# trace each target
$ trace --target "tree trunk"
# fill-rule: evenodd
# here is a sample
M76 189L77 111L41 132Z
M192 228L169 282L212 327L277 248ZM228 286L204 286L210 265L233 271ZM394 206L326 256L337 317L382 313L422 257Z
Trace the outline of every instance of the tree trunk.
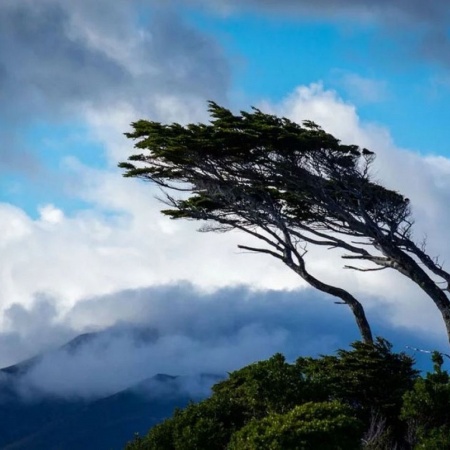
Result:
M336 297L340 298L343 302L349 306L353 314L363 342L369 344L373 344L373 335L363 307L361 303L347 291L341 288L324 283L314 277L307 272L302 260L299 265L286 262L289 267L306 281L313 287L321 291Z
M398 271L409 278L421 288L432 300L442 315L446 330L448 339L450 345L450 301L445 293L430 277L411 256L399 249L387 246L382 248L382 252L396 263L393 267Z

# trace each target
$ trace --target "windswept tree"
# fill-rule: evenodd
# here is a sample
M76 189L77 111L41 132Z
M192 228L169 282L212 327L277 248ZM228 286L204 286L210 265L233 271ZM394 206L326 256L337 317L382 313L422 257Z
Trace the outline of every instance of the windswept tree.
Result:
M125 176L151 180L162 188L168 208L161 212L175 219L183 218L206 221L202 229L208 231L240 230L261 241L261 246L239 245L241 249L273 256L284 263L313 287L338 298L351 309L364 342L372 342L372 333L361 303L345 289L325 283L309 272L306 265L307 246L312 245L345 251L341 258L363 261L362 267L347 263L344 268L362 271L394 269L411 279L431 298L442 314L450 341L450 302L448 298L450 276L436 260L428 256L424 247L416 244L412 237L412 220L409 200L397 192L385 188L372 179L370 169L374 159L374 152L351 145L345 145L312 122L306 120L303 125L256 110L235 115L230 111L210 101L211 123L182 125L141 120L132 124L134 131L125 136L137 140L135 147L141 151L120 164Z

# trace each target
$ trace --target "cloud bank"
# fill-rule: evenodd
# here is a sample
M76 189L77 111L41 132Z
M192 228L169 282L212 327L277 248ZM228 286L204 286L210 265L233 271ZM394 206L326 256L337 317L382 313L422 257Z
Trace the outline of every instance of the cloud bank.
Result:
M185 283L119 292L108 296L89 299L76 305L62 320L53 323L54 313L51 299L41 299L27 312L17 305L10 314L23 338L21 342L16 342L17 349L27 340L34 340L40 330L45 329L55 342L63 343L68 336L81 328L90 333L79 337L68 345L50 351L27 371L20 381L19 392L27 399L39 398L43 395L71 398L96 398L112 394L157 374L179 375L184 377L185 389L201 394L202 384L194 377L201 373L221 375L255 361L266 358L277 352L283 352L291 361L300 356L332 352L359 338L350 313L345 307L333 305L332 300L313 291L275 291L253 292L244 287L222 289L210 294L202 293L192 285ZM397 345L438 345L438 340L427 341L403 330L388 330L380 321L381 315L374 310L373 317L377 332L395 341ZM4 343L7 338L11 344L15 338L0 332L0 343ZM149 395L156 395L153 383L144 383ZM107 330L97 333L99 316ZM0 360L6 356L0 353ZM0 345L2 352L6 346Z

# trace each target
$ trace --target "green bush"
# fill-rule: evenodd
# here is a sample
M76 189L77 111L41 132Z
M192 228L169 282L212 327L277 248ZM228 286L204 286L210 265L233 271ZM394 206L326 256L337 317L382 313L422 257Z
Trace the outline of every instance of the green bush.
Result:
M310 401L316 401L325 400L324 395L313 391L310 383L306 382L300 366L287 363L283 355L277 353L269 359L252 364L229 374L229 378L213 386L213 397L230 399L243 413L245 422L254 418L261 418L273 413L283 413L290 410L295 406Z
M413 359L402 353L393 353L390 343L378 338L375 344L354 343L351 350L339 350L336 356L322 356L318 358L299 358L295 364L289 364L280 353L267 360L255 363L229 374L228 379L216 384L210 398L177 411L171 418L151 429L147 435L130 443L127 450L222 450L228 447L235 449L352 449L362 445L364 439L366 448L374 450L412 448L407 442L407 425L434 416L422 406L423 411L414 402L414 395L418 398L432 397L429 384L433 383L439 385L438 394L431 408L440 411L449 406L448 376L441 372L429 377L429 381L417 379L418 373L413 367ZM444 432L437 429L444 424L435 417L431 426L414 432L423 441L433 439L437 442L444 442ZM375 417L383 427L373 427ZM441 416L450 422L449 412ZM414 388L412 396L404 395ZM404 394L403 416L400 417Z
M405 393L403 407L401 413L401 417L409 424L410 432L413 436L413 442L417 442L416 449L446 449L450 448L450 377L447 371L442 371L443 357L438 352L434 352L432 358L434 365L434 372L426 374L426 378L418 378L410 392Z
M228 450L284 450L288 449L297 450L356 450L360 448L361 423L355 418L352 410L348 407L337 402L330 402L316 403L310 402L296 407L285 414L272 414L262 420L254 420L233 435Z
M400 427L398 417L401 410L404 394L412 388L418 373L413 367L414 359L403 353L393 353L391 344L385 340L378 338L374 345L361 342L352 343L352 350L338 350L337 356L323 356L319 359L307 358L298 358L297 364L305 375L307 381L317 386L316 391L326 389L328 398L338 400L349 405L358 411L358 415L368 427L374 414L386 419L388 426Z
M175 450L175 447L173 443L173 427L174 419L169 419L157 425L152 428L150 433L144 438L137 438L126 447L126 450L155 450L159 449L170 450Z
M276 354L270 359L252 364L230 374L228 379L217 384L213 388L213 396L197 404L191 404L182 411L177 411L172 418L153 428L142 442L128 450L143 449L154 450L158 449L177 450L204 449L210 450L223 449L228 443L233 432L241 428L252 419L264 417L271 413L281 413L291 410L296 404L303 403L311 398L311 394L298 367L287 363L281 354Z
M200 449L217 450L225 448L233 431L241 426L242 420L240 411L234 407L229 401L214 397L197 404L192 403L183 410L177 410L173 417L152 428L144 439L136 447L128 447L127 450L196 450ZM234 424L235 419L239 425Z
M414 446L414 450L445 450L450 449L450 431L449 426L443 426L438 428L434 428L430 430L424 435L419 437L419 442Z

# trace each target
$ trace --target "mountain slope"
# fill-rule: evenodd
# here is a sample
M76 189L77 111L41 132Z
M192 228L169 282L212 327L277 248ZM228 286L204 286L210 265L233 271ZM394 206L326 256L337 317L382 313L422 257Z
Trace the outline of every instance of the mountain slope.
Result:
M62 449L66 450L91 449L105 450L114 449L120 449L132 438L134 433L144 434L150 427L171 415L176 407L184 407L190 399L186 394L172 395L166 397L152 398L145 393L135 389L128 389L112 396L79 407L70 412L65 409L65 414L52 420L36 432L22 437L2 447L6 450L53 450Z
M48 394L40 394L32 398L21 395L21 381L47 355L43 354L0 370L0 448L7 450L101 450L122 449L135 433L145 434L150 427L171 415L176 407L183 407L191 400L196 400L207 395L209 387L222 377L214 375L202 375L191 377L178 377L160 374L152 376L121 391L104 397L90 400L71 397L66 398ZM79 336L54 352L63 351L67 353L74 354L97 338L97 334L87 334ZM140 331L136 335L136 339L152 340L151 334Z

